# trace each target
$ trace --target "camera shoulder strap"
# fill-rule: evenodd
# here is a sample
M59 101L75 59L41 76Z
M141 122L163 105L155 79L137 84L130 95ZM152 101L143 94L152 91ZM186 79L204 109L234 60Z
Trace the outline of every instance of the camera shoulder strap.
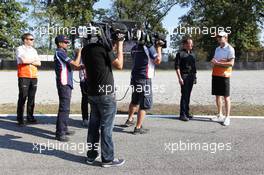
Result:
M147 55L148 59L150 59L150 56L148 48L144 45L143 47L144 49L145 54Z

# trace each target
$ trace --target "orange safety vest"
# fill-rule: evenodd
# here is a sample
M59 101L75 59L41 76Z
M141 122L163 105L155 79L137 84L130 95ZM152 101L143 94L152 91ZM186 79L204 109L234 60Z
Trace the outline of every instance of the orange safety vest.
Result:
M18 64L17 69L18 67L18 77L21 78L37 78L38 74L38 70L36 66L29 64Z
M231 76L232 72L232 66L223 66L215 65L213 68L213 70L212 75L215 76L224 77L229 78Z

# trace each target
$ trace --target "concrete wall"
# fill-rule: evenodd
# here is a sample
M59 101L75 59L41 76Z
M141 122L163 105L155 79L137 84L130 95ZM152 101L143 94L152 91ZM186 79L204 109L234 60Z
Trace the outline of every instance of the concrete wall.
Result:
M17 68L17 62L15 61L8 60L4 60L0 59L0 70L16 70ZM53 70L54 68L54 64L55 63L51 62L44 61L40 63L43 65L41 66L40 70Z
M236 62L234 68L234 69L241 70L263 70L264 68L264 62ZM16 70L16 61L13 61L0 59L0 70ZM173 70L174 68L174 62L162 62L162 64L158 66L157 65L157 69L168 70ZM42 65L40 68L40 70L54 70L54 62L42 61ZM211 64L208 62L197 62L197 69L202 70L210 70L211 68ZM130 59L128 58L129 59L124 59L126 60L124 64L124 69L131 69L132 67L132 63Z

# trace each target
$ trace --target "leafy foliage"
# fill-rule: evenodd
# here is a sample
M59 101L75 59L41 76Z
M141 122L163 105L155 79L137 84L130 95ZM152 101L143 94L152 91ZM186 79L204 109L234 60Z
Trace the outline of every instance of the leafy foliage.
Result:
M180 20L180 23L185 26L210 27L224 27L225 29L230 26L231 32L229 36L229 41L235 48L238 56L244 50L257 50L261 47L258 35L259 35L261 31L260 29L263 25L264 20L260 13L264 11L264 1L254 0L245 0L239 1L231 0L222 0L218 1L208 0L188 0L181 3L182 7L191 7L187 14L183 15ZM215 39L211 38L210 34L208 35L203 35L195 34L191 36L194 37L194 41L199 48L202 48L208 52L208 60L211 59L212 55L217 44ZM176 42L182 37L175 35L172 38L174 42L174 48L180 43Z

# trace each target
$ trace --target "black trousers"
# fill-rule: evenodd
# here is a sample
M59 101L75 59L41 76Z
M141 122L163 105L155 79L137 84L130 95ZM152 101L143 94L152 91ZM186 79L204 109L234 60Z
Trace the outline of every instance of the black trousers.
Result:
M27 100L27 119L29 119L34 118L33 113L34 113L35 101L35 96L37 89L37 82L38 82L37 78L18 78L18 83L19 93L17 107L17 121L22 122L24 119L24 108L26 100Z
M56 136L60 136L65 135L68 130L68 124L70 111L70 107L71 99L72 89L70 86L66 85L62 85L59 83L57 83L57 87L59 99L59 106L57 118L56 127Z
M184 116L188 117L190 114L189 115L189 110L190 98L194 82L195 76L192 74L184 74L183 73L182 78L184 82L184 85L181 86L181 93L180 110L180 116Z
M80 82L80 86L82 95L81 103L82 119L84 120L88 120L89 116L88 109L89 111L88 100L87 87L86 82Z

